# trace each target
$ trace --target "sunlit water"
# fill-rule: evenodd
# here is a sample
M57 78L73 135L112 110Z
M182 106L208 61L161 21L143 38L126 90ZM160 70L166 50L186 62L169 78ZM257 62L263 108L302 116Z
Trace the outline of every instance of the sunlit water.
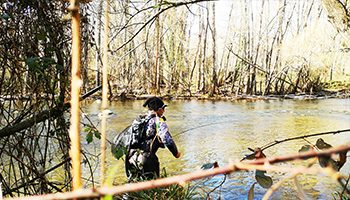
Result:
M339 130L350 128L350 99L324 99L322 100L274 100L249 102L245 101L179 101L167 101L168 106L165 115L172 135L183 155L180 159L175 159L167 149L158 151L161 167L165 167L168 174L173 175L182 174L199 169L203 164L217 161L220 166L224 166L230 162L239 160L249 153L248 147L255 148L274 141L308 134ZM115 113L108 120L108 138L111 142L113 137L123 129L140 113L146 112L142 105L143 101L131 101L121 102L111 102L109 109ZM223 199L247 199L249 190L255 181L254 172L237 172L229 175L221 188L216 190L212 195L215 200L219 196ZM310 199L332 199L333 192L342 190L336 181L324 175L301 175L296 178ZM296 153L307 142L303 140L295 140L274 146L266 150L265 154L269 157ZM108 150L108 163L109 177L119 184L125 182L123 161L114 159ZM293 179L284 182L273 195L272 199L296 199L297 191ZM93 123L99 127L98 115L101 106L97 101L83 105L83 110ZM335 135L321 136L325 141L333 146L350 143L350 131ZM192 184L201 186L208 185L207 192L222 182L224 175L219 175L210 179L202 180ZM255 184L255 198L260 200L267 190ZM275 183L284 178L289 174L269 172L268 175L272 177ZM99 152L99 142L95 140L92 144L84 144L82 147ZM305 165L306 161L282 164L289 167ZM341 170L344 175L349 175L349 160ZM308 142L315 144L318 137L307 138Z

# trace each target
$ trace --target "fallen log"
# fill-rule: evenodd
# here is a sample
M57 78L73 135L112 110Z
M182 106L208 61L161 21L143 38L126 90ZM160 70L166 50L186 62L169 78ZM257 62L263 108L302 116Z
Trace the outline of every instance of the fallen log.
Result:
M35 124L39 123L51 118L56 118L60 116L67 110L70 108L70 102L68 102L59 107L57 107L51 108L51 109L40 112L32 117L28 119L3 128L0 131L0 138L6 137L11 135L15 133L26 129L34 125ZM100 86L96 87L80 97L80 101L84 100L85 99L93 94L102 88L101 84Z

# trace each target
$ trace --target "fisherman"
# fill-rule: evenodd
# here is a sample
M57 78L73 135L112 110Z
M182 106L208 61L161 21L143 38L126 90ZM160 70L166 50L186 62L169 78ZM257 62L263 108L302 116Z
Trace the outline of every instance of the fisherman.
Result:
M164 115L166 105L164 103L159 97L149 97L142 106L148 108L147 116L150 118L145 126L145 139L141 142L141 146L137 149L130 149L130 150L125 160L125 164L126 174L129 181L139 180L152 179L159 177L160 172L159 161L156 153L159 148L163 148L167 147L174 157L179 158L181 154L178 150L176 145L171 136L169 132L167 124L166 124Z

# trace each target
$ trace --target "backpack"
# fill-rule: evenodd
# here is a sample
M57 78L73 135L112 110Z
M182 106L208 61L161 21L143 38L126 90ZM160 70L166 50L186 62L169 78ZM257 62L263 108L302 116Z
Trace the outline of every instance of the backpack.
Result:
M127 155L130 149L136 149L140 148L143 141L145 141L146 136L145 133L146 129L146 125L148 122L153 116L152 114L151 116L145 115L139 115L132 123L132 124L127 127L120 133L115 137L112 144L111 151L114 157L119 160L123 155Z

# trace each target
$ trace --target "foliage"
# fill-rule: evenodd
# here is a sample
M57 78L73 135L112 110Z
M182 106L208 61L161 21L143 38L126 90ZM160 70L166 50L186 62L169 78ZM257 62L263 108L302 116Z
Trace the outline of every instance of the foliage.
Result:
M332 156L323 156L318 158L319 164L320 166L324 168L325 167L331 166L333 169L339 171L345 163L346 161L347 156L346 155L347 152L341 152L340 154L339 152L339 157L337 161L332 158L330 157ZM325 142L324 141L322 138L319 138L316 142L316 144L314 145L305 145L298 151L301 152L305 152L313 150L323 150L328 149L332 147L333 146Z
M85 125L85 128L84 126L83 130L86 134L86 137L85 137L88 144L92 142L94 137L94 135L97 139L101 139L101 133L97 130L95 126L89 125Z
M270 188L272 186L273 182L271 177L265 175L266 172L264 171L256 170L255 174L255 178L257 181L257 182L261 187L266 188Z
M195 195L191 189L190 186L185 186L185 187L177 185L173 185L163 188L159 188L133 193L128 194L128 196L132 199L137 199L141 200L142 199L147 200L160 199L158 200L175 199L181 199L188 200L193 199L194 195Z
M338 152L338 159L333 159L333 155L327 156L318 156L319 165L323 168L331 167L334 171L339 171L345 163L347 159L346 152ZM271 177L265 175L266 171L256 170L255 175L256 182L250 187L248 194L248 199L254 199L254 192L255 184L258 183L262 188L269 189L273 185L273 181ZM315 151L324 150L332 148L332 145L328 144L322 138L318 138L315 145L308 144L303 146L299 149L299 153L311 151ZM249 155L246 155L244 159L248 159L251 160L255 159L266 158L266 155L262 151L274 145L270 144L264 148L258 148L254 149L248 148L249 150L255 152ZM301 186L297 180L295 175L294 178L294 184L296 185L299 195L305 197L305 194ZM299 138L289 138L284 140L278 141L273 144L276 144L294 139L299 139L307 137L306 136ZM325 135L332 132L326 132ZM280 184L283 179L278 183L275 184ZM320 136L322 134L315 134Z

